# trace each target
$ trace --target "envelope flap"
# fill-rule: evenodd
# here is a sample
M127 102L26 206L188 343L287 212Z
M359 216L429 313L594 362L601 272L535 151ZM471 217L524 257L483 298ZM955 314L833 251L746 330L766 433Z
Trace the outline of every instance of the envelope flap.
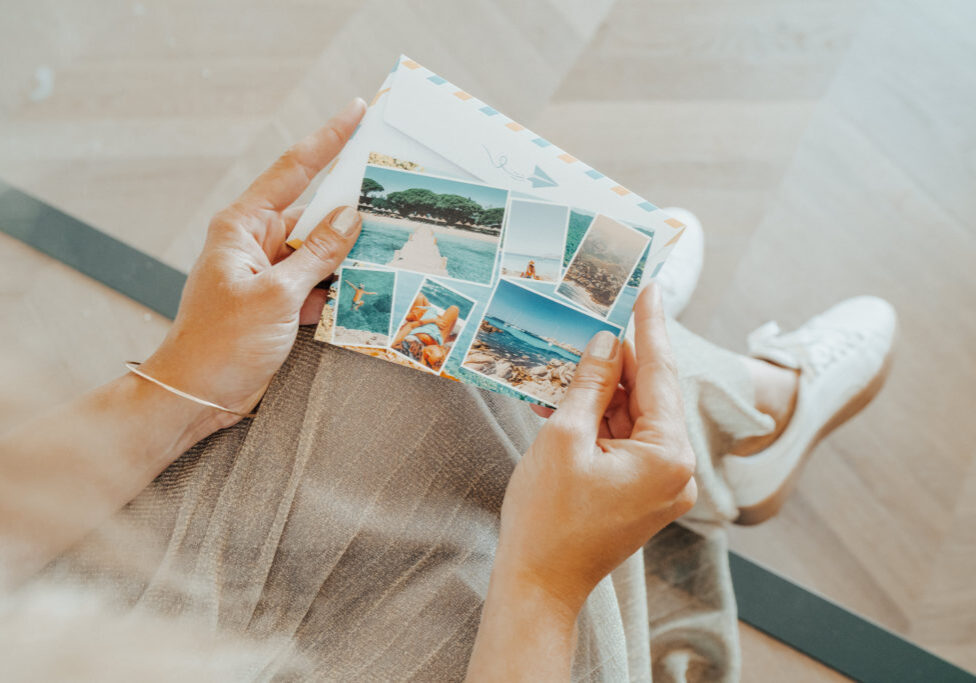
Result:
M655 255L677 236L683 226L652 204L508 117L405 56L401 56L390 83L384 115L385 122L485 183L532 195L543 200L579 207L652 229L656 233L650 254Z

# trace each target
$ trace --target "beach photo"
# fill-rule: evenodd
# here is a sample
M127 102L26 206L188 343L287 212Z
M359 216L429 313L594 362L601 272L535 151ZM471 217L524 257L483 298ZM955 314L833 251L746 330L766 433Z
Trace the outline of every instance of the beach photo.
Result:
M559 281L565 244L569 207L539 202L513 199L509 205L502 255L502 276L554 282Z
M473 183L367 164L362 184L358 207L363 217L362 231L349 255L350 259L438 276L452 278L482 284L490 284L495 266L508 197L507 190Z
M423 368L434 373L439 373L450 356L475 304L474 300L438 282L425 278L397 329L390 346L393 351L407 358Z
M604 215L597 215L593 220L565 272L556 292L573 303L595 312L604 317L608 315L621 292L630 279L650 240L649 236Z
M607 330L618 336L621 329L584 312L507 280L500 279L461 366L551 406L556 406L563 396L572 378L586 344L598 331Z
M331 343L344 346L373 347L386 348L390 340L390 329L396 280L396 271L354 267L343 267L338 273L338 293L336 299Z

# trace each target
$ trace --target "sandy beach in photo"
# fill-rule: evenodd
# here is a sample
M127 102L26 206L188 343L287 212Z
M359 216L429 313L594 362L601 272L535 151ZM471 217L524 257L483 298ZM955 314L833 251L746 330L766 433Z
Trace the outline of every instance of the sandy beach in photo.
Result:
M554 283L558 281L560 269L558 259L533 258L529 255L504 253L502 257L502 263L501 274L506 277Z
M363 218L362 231L349 255L350 259L421 273L482 284L490 284L494 271L508 199L508 190L472 182L423 174L387 167L367 165L363 177L358 205Z
M561 272L561 262L565 247L569 209L565 206L513 198L509 206L504 241L502 248L502 274L508 277L555 282L559 280Z
M390 337L386 334L363 330L346 328L336 324L333 329L333 343L345 346L358 346L385 347L388 345Z
M412 362L403 356L387 348L372 347L366 346L360 347L351 345L343 347L349 350L376 358L379 358L416 371L420 366Z

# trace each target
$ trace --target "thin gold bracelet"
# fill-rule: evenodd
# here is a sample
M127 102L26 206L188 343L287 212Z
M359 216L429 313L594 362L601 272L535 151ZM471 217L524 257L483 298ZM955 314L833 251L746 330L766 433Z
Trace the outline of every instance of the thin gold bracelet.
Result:
M256 413L240 413L203 399L197 397L173 387L157 379L152 377L137 368L141 363L133 361L126 361L123 366L130 372L174 394L178 396L204 406L212 408L244 418L252 418L256 417Z

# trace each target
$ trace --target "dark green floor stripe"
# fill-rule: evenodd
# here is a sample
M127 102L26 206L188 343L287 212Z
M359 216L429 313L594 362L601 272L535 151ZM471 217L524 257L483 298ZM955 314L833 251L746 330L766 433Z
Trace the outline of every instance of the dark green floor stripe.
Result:
M28 195L0 180L0 230L83 273L157 312L171 319L175 316L186 275L177 270Z
M836 670L858 680L890 683L909 682L974 682L975 677L880 627L734 553L729 554L740 619ZM184 274L10 186L0 180L0 230L55 258L171 319L175 316L185 278Z
M734 553L730 553L730 566L741 620L856 680L883 683L908 683L929 682L948 683L976 681L974 676L900 637Z

